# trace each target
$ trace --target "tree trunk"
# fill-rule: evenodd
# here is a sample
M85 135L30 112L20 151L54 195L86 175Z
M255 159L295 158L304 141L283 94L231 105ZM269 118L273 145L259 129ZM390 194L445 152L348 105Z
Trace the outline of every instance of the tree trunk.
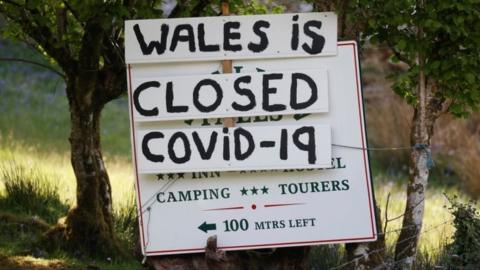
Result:
M430 148L431 139L435 122L442 110L443 101L435 97L436 88L436 84L425 77L423 69L423 62L420 58L419 65L419 81L418 90L419 104L415 107L413 121L411 136L411 143L413 146L410 156L409 182L407 188L407 201L402 224L402 229L395 248L395 268L400 269L412 269L415 262L417 245L422 226L424 213L425 197L429 174L429 170L432 165L431 153Z
M410 177L407 189L407 202L403 220L402 229L396 245L395 256L395 262L399 264L401 269L411 269L415 261L416 249L419 236L422 226L424 211L424 207L425 193L427 185L429 173L428 163L429 157L429 148L431 133L427 131L427 127L422 125L425 121L419 120L422 116L419 109L415 109L415 114L413 123L414 129L411 140L412 144L417 146L411 151L410 158ZM433 127L433 121L427 124Z
M114 232L113 220L111 187L106 169L102 157L100 141L100 129L99 124L101 111L103 108L103 104L91 100L90 95L86 95L81 98L76 98L79 92L76 85L67 83L67 94L69 99L71 120L71 133L69 138L71 146L71 163L76 177L77 185L76 195L77 201L76 206L68 212L65 224L65 233L67 248L74 249L86 255L101 256L108 256L112 257L120 251Z
M349 266L349 268L358 270L371 269L384 264L385 252L385 238L380 229L382 222L381 223L380 209L377 204L376 200L374 200L376 211L376 222L379 228L377 241L373 242L356 243L346 244L345 246L347 254L346 255L347 261L356 261ZM357 40L363 26L358 24L353 24L349 21L347 19L348 10L352 0L337 0L333 1L329 0L314 0L313 3L315 11L323 12L324 11L336 11L338 18L338 36L339 40ZM373 252L378 250L378 252L371 253Z

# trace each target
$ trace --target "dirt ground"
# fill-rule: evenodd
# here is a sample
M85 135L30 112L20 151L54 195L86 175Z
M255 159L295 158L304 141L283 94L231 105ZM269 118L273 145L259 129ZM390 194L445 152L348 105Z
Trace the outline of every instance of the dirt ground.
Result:
M69 266L63 262L59 260L52 260L38 259L31 257L16 256L8 257L0 254L0 270L78 270L78 268L73 268Z

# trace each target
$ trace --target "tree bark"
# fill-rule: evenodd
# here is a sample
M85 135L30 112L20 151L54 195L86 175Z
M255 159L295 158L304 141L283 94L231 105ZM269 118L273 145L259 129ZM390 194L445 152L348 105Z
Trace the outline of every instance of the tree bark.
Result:
M338 40L357 40L360 32L362 31L363 25L349 21L347 17L350 11L349 9L351 5L352 1L350 0L312 0L314 11L323 12L333 11L337 13L338 19L337 25L338 27Z
M430 145L435 122L443 111L443 100L439 100L435 95L436 89L436 84L425 77L423 69L423 61L420 60L419 84L418 88L419 104L414 110L413 123L411 135L411 143L413 147L411 151L410 158L409 180L407 188L407 201L402 224L402 229L395 248L395 269L412 269L415 263L417 246L423 222L425 199L425 194L427 186L429 174L429 170L432 164Z
M415 261L416 249L419 236L422 226L424 211L424 207L425 193L428 181L429 172L428 165L428 149L423 147L414 147L410 155L410 177L407 189L407 200L401 232L396 244L395 255L395 262L403 269L411 269ZM431 133L427 132L427 127L422 125L422 114L419 109L415 109L415 114L413 123L414 127L414 131L412 135L411 141L413 145L423 145L427 146L430 142ZM432 121L428 124L433 126Z
M111 187L108 175L102 157L100 139L100 117L104 104L97 101L92 101L90 94L78 99L79 90L76 83L69 81L67 85L67 95L69 99L71 123L71 131L69 140L71 145L71 162L77 182L76 196L77 200L75 207L69 211L65 223L65 235L67 248L79 251L84 255L114 257L122 254L115 236L113 219ZM83 92L89 94L88 90Z

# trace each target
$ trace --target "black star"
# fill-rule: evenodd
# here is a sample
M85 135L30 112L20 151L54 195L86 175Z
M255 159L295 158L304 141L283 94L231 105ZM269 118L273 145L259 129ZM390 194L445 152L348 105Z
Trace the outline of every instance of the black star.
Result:
M177 179L184 179L184 173L177 173Z
M261 187L262 194L268 194L268 189L265 185L262 189Z
M244 187L240 190L242 194L242 196L247 195L247 191L249 190L245 189L245 187Z
M251 189L252 195L254 194L257 194L258 189L254 187Z
M173 173L169 173L167 174L168 176L169 181L170 179L174 179L175 174Z
M157 174L156 177L157 175L157 180L165 180L163 179L164 175L165 174Z

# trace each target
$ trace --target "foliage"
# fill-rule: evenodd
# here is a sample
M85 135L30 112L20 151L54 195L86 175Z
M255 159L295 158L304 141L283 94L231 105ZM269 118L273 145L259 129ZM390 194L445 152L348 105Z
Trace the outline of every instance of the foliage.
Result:
M70 1L51 0L43 1L1 0L0 5L0 13L6 17L8 25L6 33L13 37L29 42L45 55L54 60L62 70L65 78L71 125L70 141L72 166L77 177L78 189L76 206L68 214L64 224L58 224L58 230L50 230L55 234L48 234L51 239L64 239L55 242L64 245L66 249L79 251L94 256L113 256L122 253L114 234L110 185L108 176L103 166L85 166L85 164L103 164L100 143L99 126L101 111L107 103L121 96L126 90L125 64L123 57L123 28L125 19L144 18L151 18L161 15L161 1L99 1L95 0L83 1L74 0Z
M254 0L250 1L236 0L231 0L227 1L224 1L229 3L229 9L230 14L235 15L261 14L276 13L282 13L284 10L284 6L278 4L271 0L267 1L262 1ZM177 1L177 5L170 15L169 17L175 16L176 17L188 17L193 15L191 14L200 14L204 16L217 16L221 14L221 10L220 5L223 1L193 1ZM201 11L195 10L203 4ZM177 12L177 10L182 10L181 12Z
M475 204L473 201L466 203L459 202L457 197L450 198L451 206L449 209L454 217L454 224L456 231L453 237L454 241L447 247L447 253L451 255L446 258L446 265L450 269L460 269L471 270L480 268L480 216Z
M261 3L257 0L252 0L254 1L235 1L235 5L233 5L234 10L233 10L235 14L241 15L256 14L265 14L272 13L276 14L285 12L285 7L281 5L274 3L274 1L265 1L269 3Z
M465 116L477 109L480 102L480 63L479 59L480 51L480 1L476 0L457 1L453 0L418 1L408 0L359 0L354 15L364 27L364 38L369 40L373 43L387 44L393 52L392 61L402 61L409 65L408 70L393 75L394 83L393 87L396 92L412 105L416 105L418 101L416 89L421 64L426 77L437 85L439 90L435 93L440 100L446 100L450 103L449 111L458 116ZM425 63L419 63L422 58Z
M123 28L124 19L133 17L144 18L154 18L162 15L161 5L161 1L139 1L133 6L129 6L127 2L121 1L102 1L90 0L86 1L78 0L69 1L51 0L38 0L32 1L16 0L0 1L0 10L5 16L8 22L3 32L3 36L30 42L37 41L36 47L44 52L44 56L50 56L61 49L67 49L73 58L78 58L83 39L85 32L86 23L94 19L99 19L103 28L115 30ZM45 48L46 43L53 45L55 48ZM26 24L33 21L38 26ZM28 14L28 18L24 16Z
M0 135L6 140L27 141L45 149L60 148L66 150L68 149L67 141L69 122L67 102L61 89L63 85L62 79L43 67L17 62L0 61L0 68L0 108ZM12 57L33 60L37 62L48 64L44 62L44 57L36 51L19 42L10 42L0 39L0 57ZM48 132L37 132L40 130L48 130ZM48 113L52 110L56 113Z
M67 140L69 129L68 103L64 94L65 85L60 78L47 69L34 65L17 62L0 62L0 115L0 128L0 137L3 137L5 142L12 141L19 143L26 143L33 146L41 151L56 151L67 152L69 148ZM101 117L101 135L103 151L109 155L121 155L129 158L131 149L129 142L129 120L126 95L107 104L103 110ZM20 42L0 40L0 57L16 57L22 59L31 59L43 64L44 57L35 50Z

